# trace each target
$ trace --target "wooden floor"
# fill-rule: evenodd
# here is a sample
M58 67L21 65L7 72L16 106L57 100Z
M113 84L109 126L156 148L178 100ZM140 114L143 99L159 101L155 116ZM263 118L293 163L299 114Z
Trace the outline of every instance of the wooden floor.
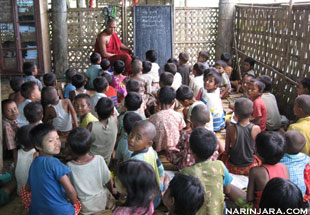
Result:
M26 213L24 209L23 208L22 203L20 197L16 194L14 195L13 195L9 203L1 207L0 208L0 215L25 215Z

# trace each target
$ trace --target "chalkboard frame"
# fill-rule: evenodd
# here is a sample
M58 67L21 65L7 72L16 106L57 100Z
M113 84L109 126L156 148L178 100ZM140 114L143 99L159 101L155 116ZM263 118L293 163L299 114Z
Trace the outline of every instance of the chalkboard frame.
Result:
M136 8L141 7L166 7L170 9L170 25L171 43L171 50L170 48L171 54L171 58L174 57L174 20L174 7L171 5L135 5L133 9L133 28L134 36L133 34L134 41L133 39L134 51L135 56L136 54L136 23ZM160 72L161 74L164 68L162 67L165 65L159 65L160 67ZM138 57L141 57L143 59L145 59L145 55L141 56ZM168 60L167 58L166 60Z

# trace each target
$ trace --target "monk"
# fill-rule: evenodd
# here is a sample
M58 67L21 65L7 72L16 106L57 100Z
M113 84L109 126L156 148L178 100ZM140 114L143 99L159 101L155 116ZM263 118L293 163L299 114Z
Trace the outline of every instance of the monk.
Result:
M95 52L96 52L100 53L102 58L105 59L103 58L109 59L109 60L112 66L116 60L122 60L125 64L125 71L127 75L131 75L131 62L132 58L131 57L132 51L126 46L121 42L116 32L116 20L110 18L107 22L106 29L100 33L97 37L95 45Z

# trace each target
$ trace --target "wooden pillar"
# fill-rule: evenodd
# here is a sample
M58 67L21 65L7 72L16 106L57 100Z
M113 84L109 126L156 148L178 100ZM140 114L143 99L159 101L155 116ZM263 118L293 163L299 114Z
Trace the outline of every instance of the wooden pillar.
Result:
M66 1L62 0L53 0L52 3L52 26L53 32L52 30L53 36L52 46L53 48L53 60L55 72L57 78L63 78L64 73L68 67L68 44L67 21L67 6Z
M216 55L215 53L216 60L220 59L221 54L224 52L232 53L233 35L233 30L234 12L235 0L220 0L219 3L219 12L218 27L218 31L216 43Z
M4 169L3 168L3 136L2 127L2 123L0 125L0 132L1 130L0 135L0 170ZM1 84L2 86L2 78L0 73L0 99L2 102L2 91L1 86L2 88ZM0 120L1 118L1 123L2 121L2 115L1 113ZM0 112L2 113L2 110L0 105Z

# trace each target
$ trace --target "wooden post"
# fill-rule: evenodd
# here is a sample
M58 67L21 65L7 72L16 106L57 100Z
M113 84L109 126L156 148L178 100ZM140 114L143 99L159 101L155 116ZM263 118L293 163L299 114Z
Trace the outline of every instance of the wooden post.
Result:
M224 52L232 53L233 35L233 24L234 16L233 18L235 4L235 0L220 0L219 3L219 12L218 27L218 31L216 43L216 52L215 56L216 60L220 59L221 54Z
M2 115L1 113L0 120L1 118L0 130L1 128L0 137L0 142L1 140L0 147L0 171L2 171L3 167L3 139L2 124ZM2 80L1 73L0 76L0 99L2 102L2 91L1 86ZM2 113L2 110L0 105L0 112Z
M67 21L67 8L66 1L60 0L53 0L52 3L52 19L53 39L52 43L53 51L54 67L57 78L63 78L64 73L68 67L68 44Z

